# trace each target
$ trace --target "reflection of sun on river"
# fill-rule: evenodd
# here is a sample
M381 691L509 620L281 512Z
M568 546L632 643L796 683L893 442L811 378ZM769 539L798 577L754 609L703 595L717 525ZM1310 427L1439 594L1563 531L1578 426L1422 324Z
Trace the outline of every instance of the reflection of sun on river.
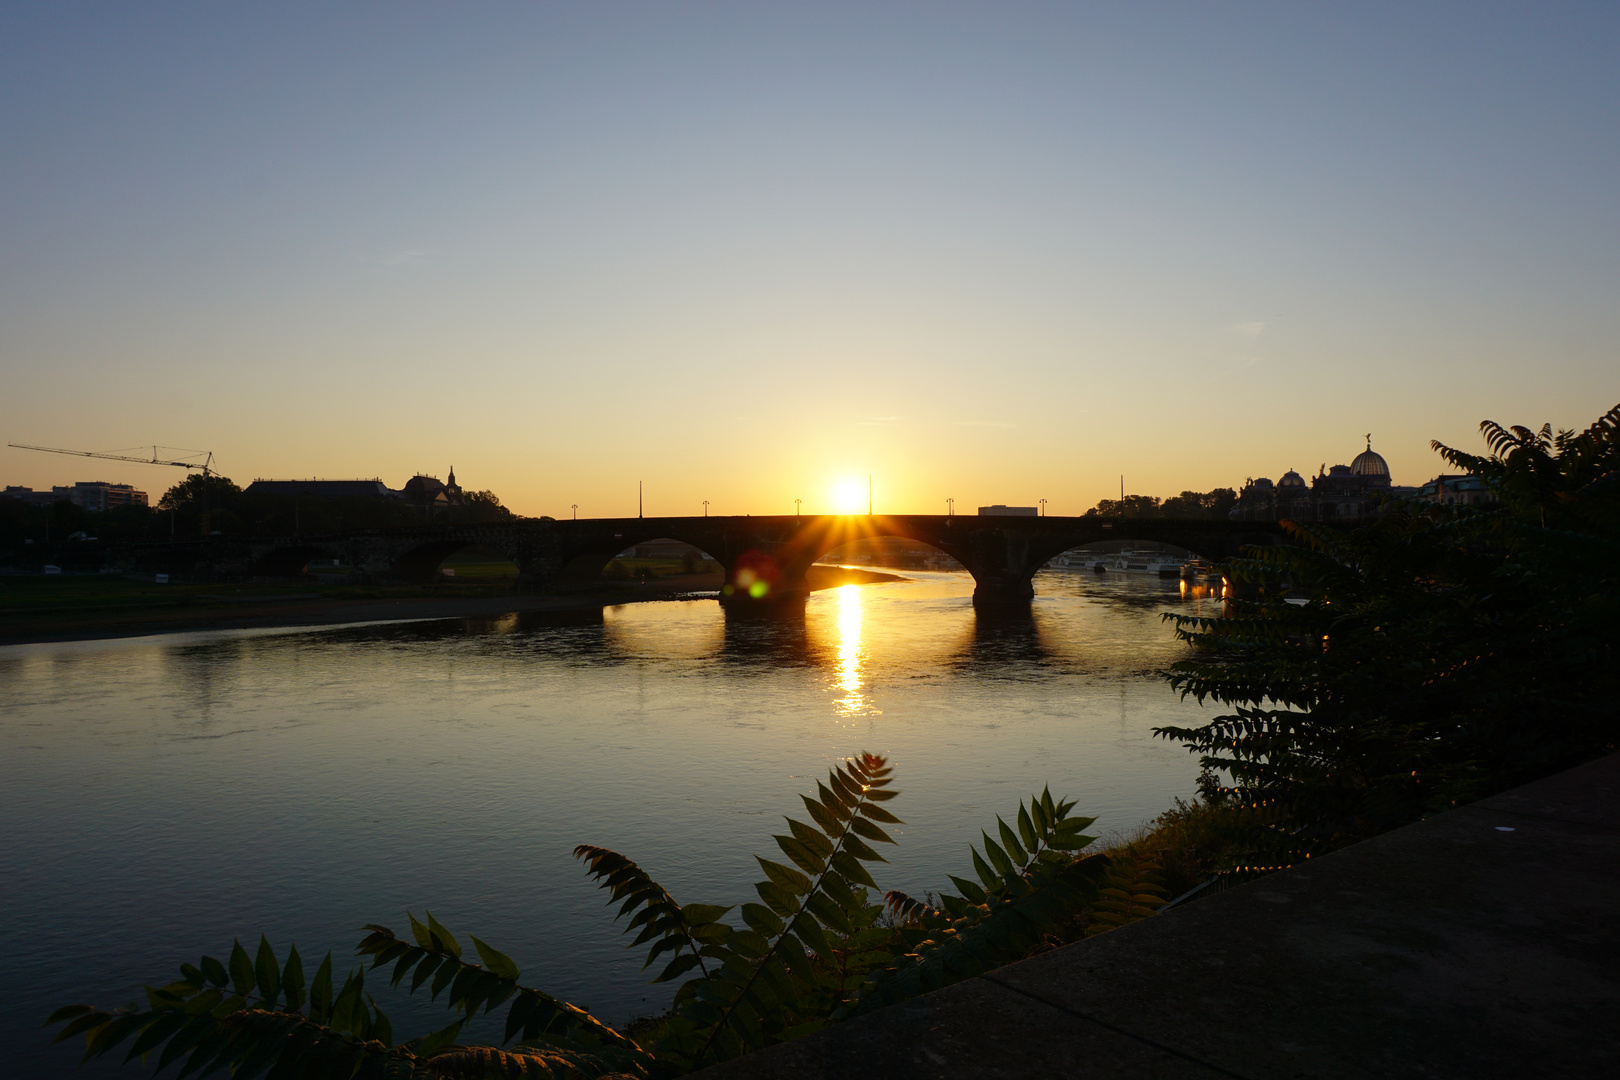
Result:
M844 695L835 701L835 710L840 717L873 716L882 714L862 692L861 667L864 656L862 644L862 587L858 585L844 585L836 590L838 604L837 615L838 640L836 673L834 688Z

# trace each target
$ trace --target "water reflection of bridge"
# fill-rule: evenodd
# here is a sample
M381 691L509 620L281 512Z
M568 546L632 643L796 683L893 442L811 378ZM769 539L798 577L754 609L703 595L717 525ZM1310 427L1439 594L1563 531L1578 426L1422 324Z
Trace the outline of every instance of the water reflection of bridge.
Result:
M327 559L374 574L404 579L431 577L441 561L458 551L475 546L497 551L517 565L523 578L542 589L564 591L596 582L605 566L622 550L665 537L696 546L726 569L724 598L731 603L801 597L807 593L806 571L820 556L856 540L896 536L931 546L955 558L975 578L975 601L1019 601L1033 596L1032 576L1053 556L1077 546L1115 539L1176 545L1214 562L1229 559L1245 546L1277 544L1286 538L1278 523L1207 520L911 515L785 515L516 521L502 524L425 526L407 529L291 537L231 538L173 542L140 541L108 546L107 560L115 569L168 568L266 577L302 575L312 562Z

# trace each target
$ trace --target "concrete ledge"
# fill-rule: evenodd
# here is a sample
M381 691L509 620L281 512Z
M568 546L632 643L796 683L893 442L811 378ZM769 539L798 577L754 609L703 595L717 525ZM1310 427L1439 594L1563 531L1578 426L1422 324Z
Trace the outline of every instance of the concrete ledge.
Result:
M1504 1078L1614 1076L1617 1054L1613 1026L1620 1004L1620 754L1381 836L1312 862L822 1032L701 1071L705 1080L1079 1076L1106 1078L1242 1077L1246 1080L1326 1080L1343 1077Z

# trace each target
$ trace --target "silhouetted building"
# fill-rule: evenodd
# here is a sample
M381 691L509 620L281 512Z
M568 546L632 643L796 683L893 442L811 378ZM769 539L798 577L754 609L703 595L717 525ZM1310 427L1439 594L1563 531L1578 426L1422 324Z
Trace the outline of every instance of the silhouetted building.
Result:
M1382 505L1393 495L1416 496L1419 488L1393 486L1387 461L1371 448L1369 435L1366 449L1355 457L1350 465L1323 466L1308 485L1300 474L1290 469L1276 485L1268 478L1251 479L1246 482L1229 516L1236 520L1289 520L1319 522L1363 520L1377 516Z
M127 484L113 484L98 482L77 482L71 486L56 486L48 491L34 491L28 487L7 486L0 497L13 498L31 505L46 506L65 501L90 512L102 513L120 506L133 505L148 506L148 496L146 492L138 490Z
M71 502L71 487L59 486L46 490L37 491L25 486L8 485L0 494L0 498L13 499L34 506L50 506L57 502Z
M430 516L436 512L463 504L462 489L457 485L453 465L449 472L447 481L443 482L429 475L417 474L407 481L400 493L401 497L425 515Z
M339 499L364 497L383 498L398 497L397 493L388 488L379 478L343 480L321 479L288 480L256 479L247 487L245 494L252 495L303 496L325 499Z
M1443 474L1419 488L1419 498L1444 505L1483 506L1498 503L1496 495L1481 478L1468 475L1451 475Z

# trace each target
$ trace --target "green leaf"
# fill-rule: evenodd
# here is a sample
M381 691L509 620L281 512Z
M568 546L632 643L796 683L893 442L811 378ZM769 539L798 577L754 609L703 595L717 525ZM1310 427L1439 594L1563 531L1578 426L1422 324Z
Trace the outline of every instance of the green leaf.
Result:
M279 996L280 984L280 969L272 948L265 937L261 935L254 966L257 988L265 1007L273 1009Z
M762 934L773 936L781 934L785 926L781 918L768 908L760 904L744 903L741 909L742 918L749 927Z
M851 804L846 801L841 793L828 789L828 785L819 783L815 785L816 794L821 795L821 806L840 821L849 821L849 808Z
M997 815L998 832L1004 849L1015 868L1029 861L1029 857L1021 846L1017 837L1009 826Z
M1038 835L1029 813L1021 800L1017 819L1018 831L1028 851L1032 853L1038 849L1040 843Z
M843 839L843 849L861 861L871 861L886 862L886 860L857 837L853 835L846 835Z
M985 862L976 849L970 846L972 862L975 871L987 891L995 891L1000 887L1001 877Z
M807 846L815 855L818 860L824 860L831 855L835 845L824 835L808 825L790 818L786 818L794 837Z
M1003 875L1011 876L1016 873L1016 868L1005 851L1000 848L985 832L981 831L981 836L985 845L986 855L994 867Z
M975 904L984 904L987 899L987 895L976 883L954 876L948 877L965 898Z
M453 961L434 955L428 955L417 965L413 974L410 989L410 993L415 993L440 965L446 963L453 963Z
M78 1004L65 1006L54 1011L45 1022L44 1026L50 1026L68 1019L95 1011L91 1005Z
M428 927L419 922L412 913L407 912L414 939L421 948L432 950L436 949L431 932Z
M680 912L689 927L707 923L715 922L724 917L734 906L726 906L702 904L690 904L679 907Z
M414 1042L410 1047L419 1059L429 1059L440 1050L454 1043L466 1020L458 1020L453 1023Z
M449 954L459 959L462 954L461 947L453 935L432 916L431 912L424 910L428 920L428 927L438 950Z
M862 800L861 783L846 776L842 770L835 770L828 775L841 804L847 809L852 808Z
M797 897L771 882L759 882L754 885L756 891L773 912L784 917L790 916L798 909Z
M659 975L650 981L654 983L661 983L670 981L699 964L700 960L697 955L687 952L679 955L672 959Z
M168 1065L179 1057L189 1052L202 1040L217 1030L217 1021L211 1016L189 1016L185 1028L169 1039L155 1067L155 1072L161 1073Z
M112 1018L108 1013L92 1010L73 1019L65 1028L54 1037L53 1042L60 1042L68 1039L82 1032L90 1030L109 1022Z
M224 966L216 959L205 955L200 961L200 968L207 981L216 986L223 987L230 981Z
M305 1000L305 978L300 957L294 944L289 946L289 954L282 975L282 987L285 994L287 1007L295 1012L303 1008Z
M818 892L811 895L805 904L823 925L840 934L846 935L852 932L852 927L847 915L842 909L823 893Z
M869 840L893 844L896 842L883 830L876 825L862 817L853 817L849 823L853 832Z
M804 874L784 865L756 856L758 862L772 882L795 895L803 895L809 892L812 887L812 880ZM818 866L814 872L819 872L820 867Z
M489 946L475 936L470 937L486 970L504 980L515 981L519 976L519 969L509 957Z
M823 871L825 864L823 858L818 858L809 845L795 837L786 837L778 835L774 837L779 847L791 860L808 873L818 875ZM827 853L831 854L830 844Z
M891 824L903 824L902 820L883 808L864 802L859 808L860 814L875 821Z
M143 1030L124 1059L125 1063L142 1056L162 1043L194 1018L185 1013L178 1012L162 1015Z
M843 830L838 816L830 811L820 803L802 794L801 799L810 815L820 829L829 837L837 837Z
M430 989L430 997L435 999L442 992L465 970L452 959L446 959L442 963L434 977Z
M857 859L846 851L839 851L833 856L832 865L841 875L852 882L866 885L875 890L877 886L868 872Z
M255 981L253 963L239 941L234 941L230 961L230 973L233 987L238 994L247 994L253 989Z
M310 986L309 1017L317 1023L324 1024L329 1022L333 998L332 957L330 951L324 957Z

